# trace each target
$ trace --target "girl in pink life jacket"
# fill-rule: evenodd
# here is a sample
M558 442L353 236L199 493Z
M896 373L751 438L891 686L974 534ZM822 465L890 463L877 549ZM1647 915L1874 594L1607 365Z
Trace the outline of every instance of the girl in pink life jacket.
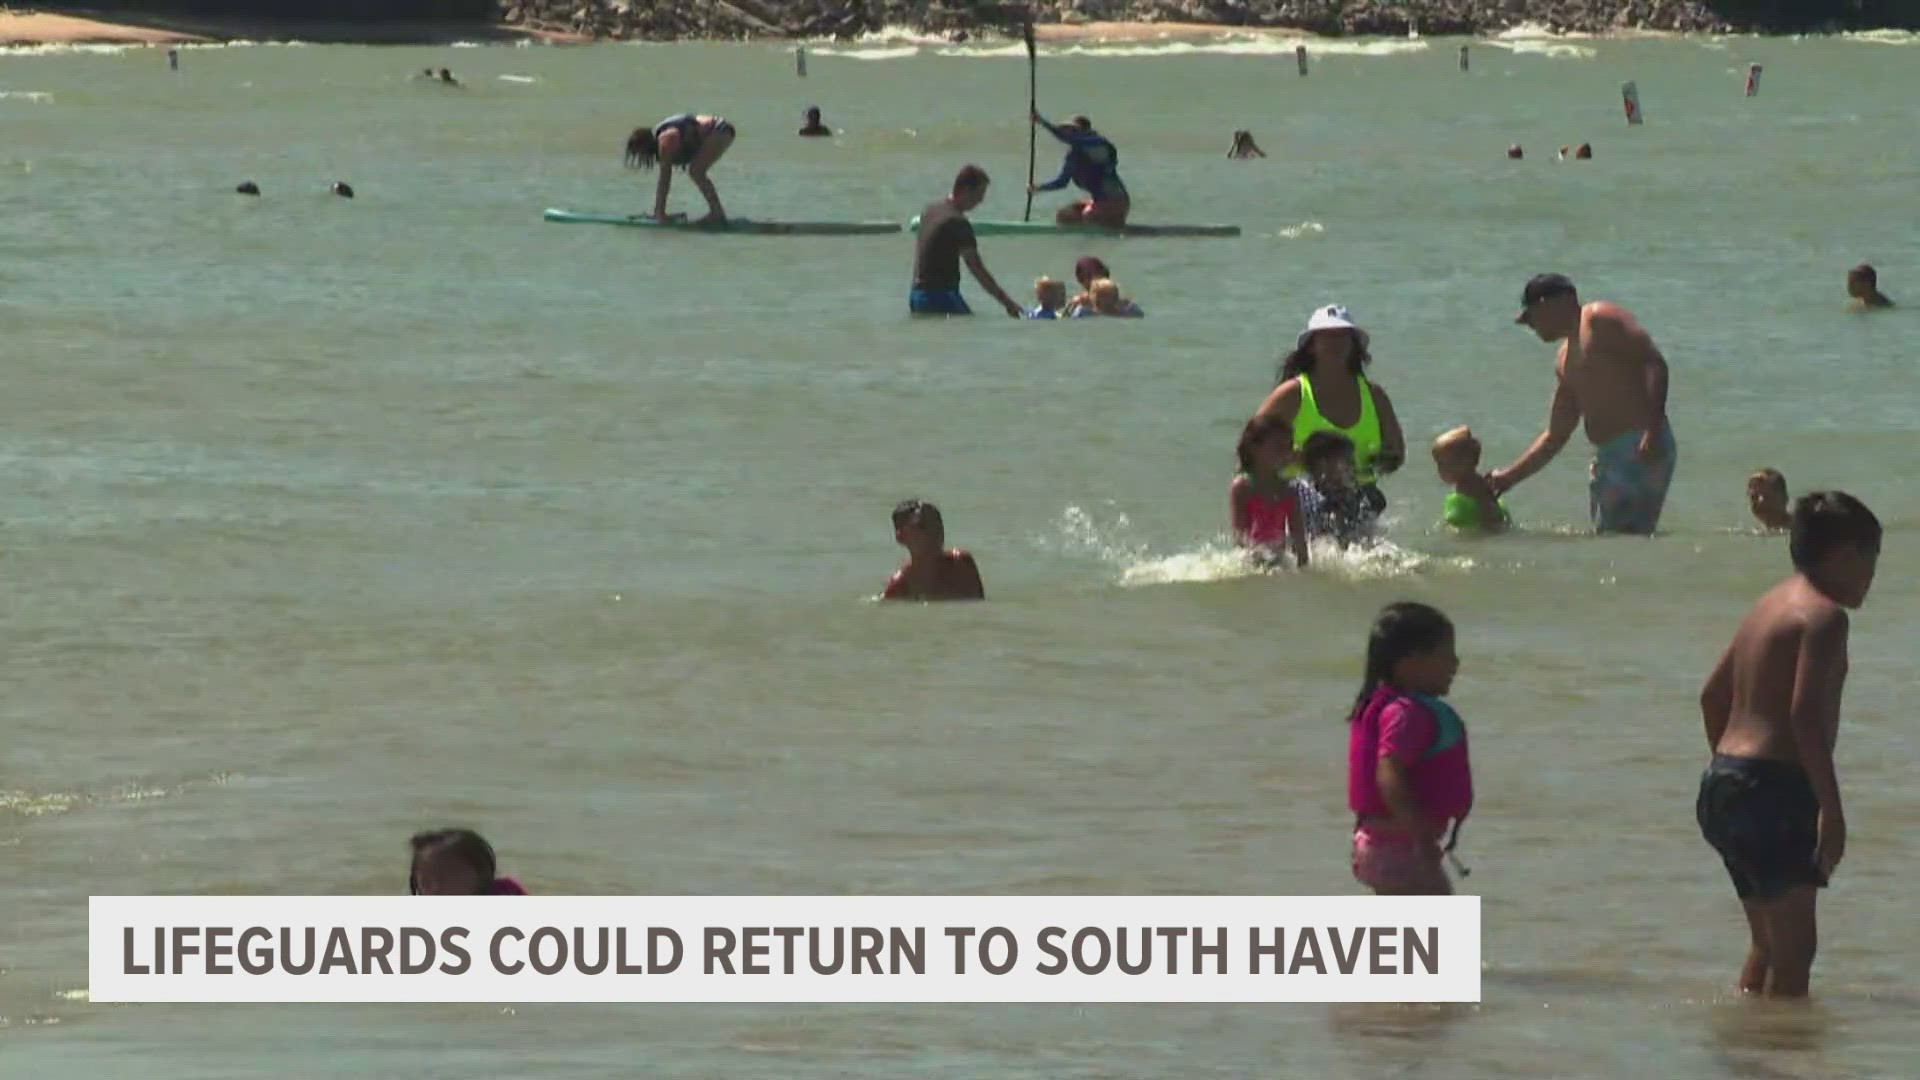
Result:
M526 895L526 890L513 878L497 876L495 854L490 844L476 833L465 829L442 829L415 834L411 839L412 855L409 880L410 893L416 895Z
M1454 891L1442 863L1451 855L1460 825L1472 807L1473 792L1465 726L1444 698L1459 668L1453 625L1443 613L1424 604L1405 602L1388 605L1376 619L1369 638L1364 683L1350 717L1348 795L1356 819L1352 866L1355 878L1379 895L1445 895Z

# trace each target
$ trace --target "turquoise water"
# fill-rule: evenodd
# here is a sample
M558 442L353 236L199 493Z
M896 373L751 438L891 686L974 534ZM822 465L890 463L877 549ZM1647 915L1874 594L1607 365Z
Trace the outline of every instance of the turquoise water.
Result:
M8 1076L506 1075L875 1076L1888 1076L1908 1073L1915 988L1904 953L1919 856L1903 666L1920 637L1920 595L1904 570L1920 502L1908 465L1920 403L1908 378L1915 307L1861 318L1844 312L1845 268L1872 260L1889 294L1917 305L1914 38L1823 40L1477 42L1465 75L1448 40L1316 44L1310 77L1295 74L1289 42L1079 47L1042 56L1042 109L1090 112L1120 144L1140 222L1237 221L1239 240L989 239L984 257L1010 289L1098 253L1151 316L1132 323L910 322L903 313L911 239L694 237L541 223L540 209L641 210L649 192L618 164L626 131L685 107L728 115L742 135L714 175L732 212L757 217L908 219L971 160L997 178L983 217L1018 217L1027 165L1021 50L872 42L813 51L805 82L779 47L189 49L173 74L158 50L0 56L0 336L9 362L0 437L0 564L8 578L0 786L0 1059ZM1463 1011L1368 1007L102 1007L85 1002L85 896L106 893L389 893L404 890L406 834L445 821L476 825L537 893L1349 893L1340 750L1368 618L1397 597L1439 603L1462 627L1456 703L1472 728L1481 797L1464 853L1485 903L1485 1004ZM1840 763L1855 838L1831 892L1813 1008L1775 1011L1727 998L1746 936L1729 887L1692 825L1699 682L1747 602L1786 569L1783 544L1746 533L1742 479L1761 464L1864 497L1891 526L1881 581L1856 627ZM1424 441L1468 421L1504 464L1544 422L1552 353L1511 321L1524 278L1551 268L1636 311L1670 357L1681 466L1661 537L1587 538L1581 447L1509 497L1526 533L1485 543L1442 536ZM1222 538L1234 437L1310 309L1333 301L1363 320L1414 451L1391 496L1392 546L1283 577L1245 572ZM901 497L932 497L984 568L990 603L882 609L868 602L897 560L886 512ZM845 134L829 143L790 137L808 103ZM1233 128L1252 128L1270 159L1223 161ZM1637 81L1648 124L1624 125L1617 87ZM463 91L408 82L425 65L453 67ZM1595 161L1557 163L1551 151L1585 140ZM1740 95L1747 63L1767 65L1759 97Z

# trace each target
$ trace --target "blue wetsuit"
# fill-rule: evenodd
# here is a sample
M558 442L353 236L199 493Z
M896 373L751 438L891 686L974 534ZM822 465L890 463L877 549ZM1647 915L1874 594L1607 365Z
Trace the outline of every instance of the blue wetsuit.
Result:
M1053 180L1038 186L1041 191L1058 191L1070 183L1086 192L1096 201L1126 196L1126 189L1117 172L1117 150L1111 142L1094 132L1082 132L1075 128L1061 128L1040 119L1039 124L1057 139L1069 146L1060 174Z

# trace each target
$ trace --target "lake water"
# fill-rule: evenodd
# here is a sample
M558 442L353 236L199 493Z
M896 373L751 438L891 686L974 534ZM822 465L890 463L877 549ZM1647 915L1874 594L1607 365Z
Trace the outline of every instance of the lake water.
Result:
M979 217L1018 217L1027 162L1022 50L874 42L814 49L804 82L779 46L414 49L259 47L185 50L174 74L158 50L26 51L0 57L1 564L8 590L0 637L0 1072L17 1077L829 1077L1868 1077L1912 1072L1911 898L1920 887L1914 724L1900 670L1920 643L1916 481L1916 38L1826 40L1476 42L1464 75L1449 40L1318 44L1304 80L1285 41L1085 46L1042 54L1042 110L1091 113L1121 146L1138 222L1236 221L1239 240L984 239L986 262L1015 291L1099 253L1150 317L1115 323L912 322L904 316L911 238L717 238L542 223L540 209L644 210L646 181L618 167L626 131L683 108L725 113L741 134L714 177L736 215L905 221L972 160L999 181ZM85 898L93 893L402 893L411 830L470 823L497 844L505 867L539 893L1350 893L1342 727L1373 611L1400 597L1440 604L1461 627L1457 705L1473 730L1480 801L1463 852L1485 907L1485 1002L1477 1007L125 1007L85 1002ZM1815 1004L1781 1010L1729 998L1746 936L1729 884L1693 826L1700 681L1748 601L1787 569L1784 543L1748 533L1742 480L1759 465L1864 497L1890 526L1880 584L1858 619L1839 763L1855 837L1824 909ZM1442 535L1426 440L1470 421L1502 465L1544 422L1552 352L1511 321L1525 277L1552 268L1638 313L1670 357L1681 466L1660 537L1587 538L1583 445L1509 497L1525 533L1482 543ZM1223 539L1234 438L1309 310L1350 304L1407 428L1412 464L1390 482L1392 546L1278 577L1247 573ZM935 499L985 572L986 605L881 607L869 601L898 559L886 516L906 496ZM1843 273L1868 260L1907 308L1869 317L1844 312ZM809 103L846 133L831 142L791 137ZM1223 161L1233 128L1252 128L1270 159ZM1625 126L1618 86L1636 80L1648 123ZM409 82L425 65L452 66L464 90ZM1555 163L1552 150L1586 140L1594 161ZM1766 64L1759 97L1740 93L1748 62Z

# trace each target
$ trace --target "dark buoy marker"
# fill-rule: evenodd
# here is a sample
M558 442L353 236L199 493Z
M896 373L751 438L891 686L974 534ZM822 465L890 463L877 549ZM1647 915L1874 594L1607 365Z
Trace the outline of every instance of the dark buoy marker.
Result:
M335 181L330 188L331 193L337 196L344 198L351 199L355 197L352 187L342 181Z

